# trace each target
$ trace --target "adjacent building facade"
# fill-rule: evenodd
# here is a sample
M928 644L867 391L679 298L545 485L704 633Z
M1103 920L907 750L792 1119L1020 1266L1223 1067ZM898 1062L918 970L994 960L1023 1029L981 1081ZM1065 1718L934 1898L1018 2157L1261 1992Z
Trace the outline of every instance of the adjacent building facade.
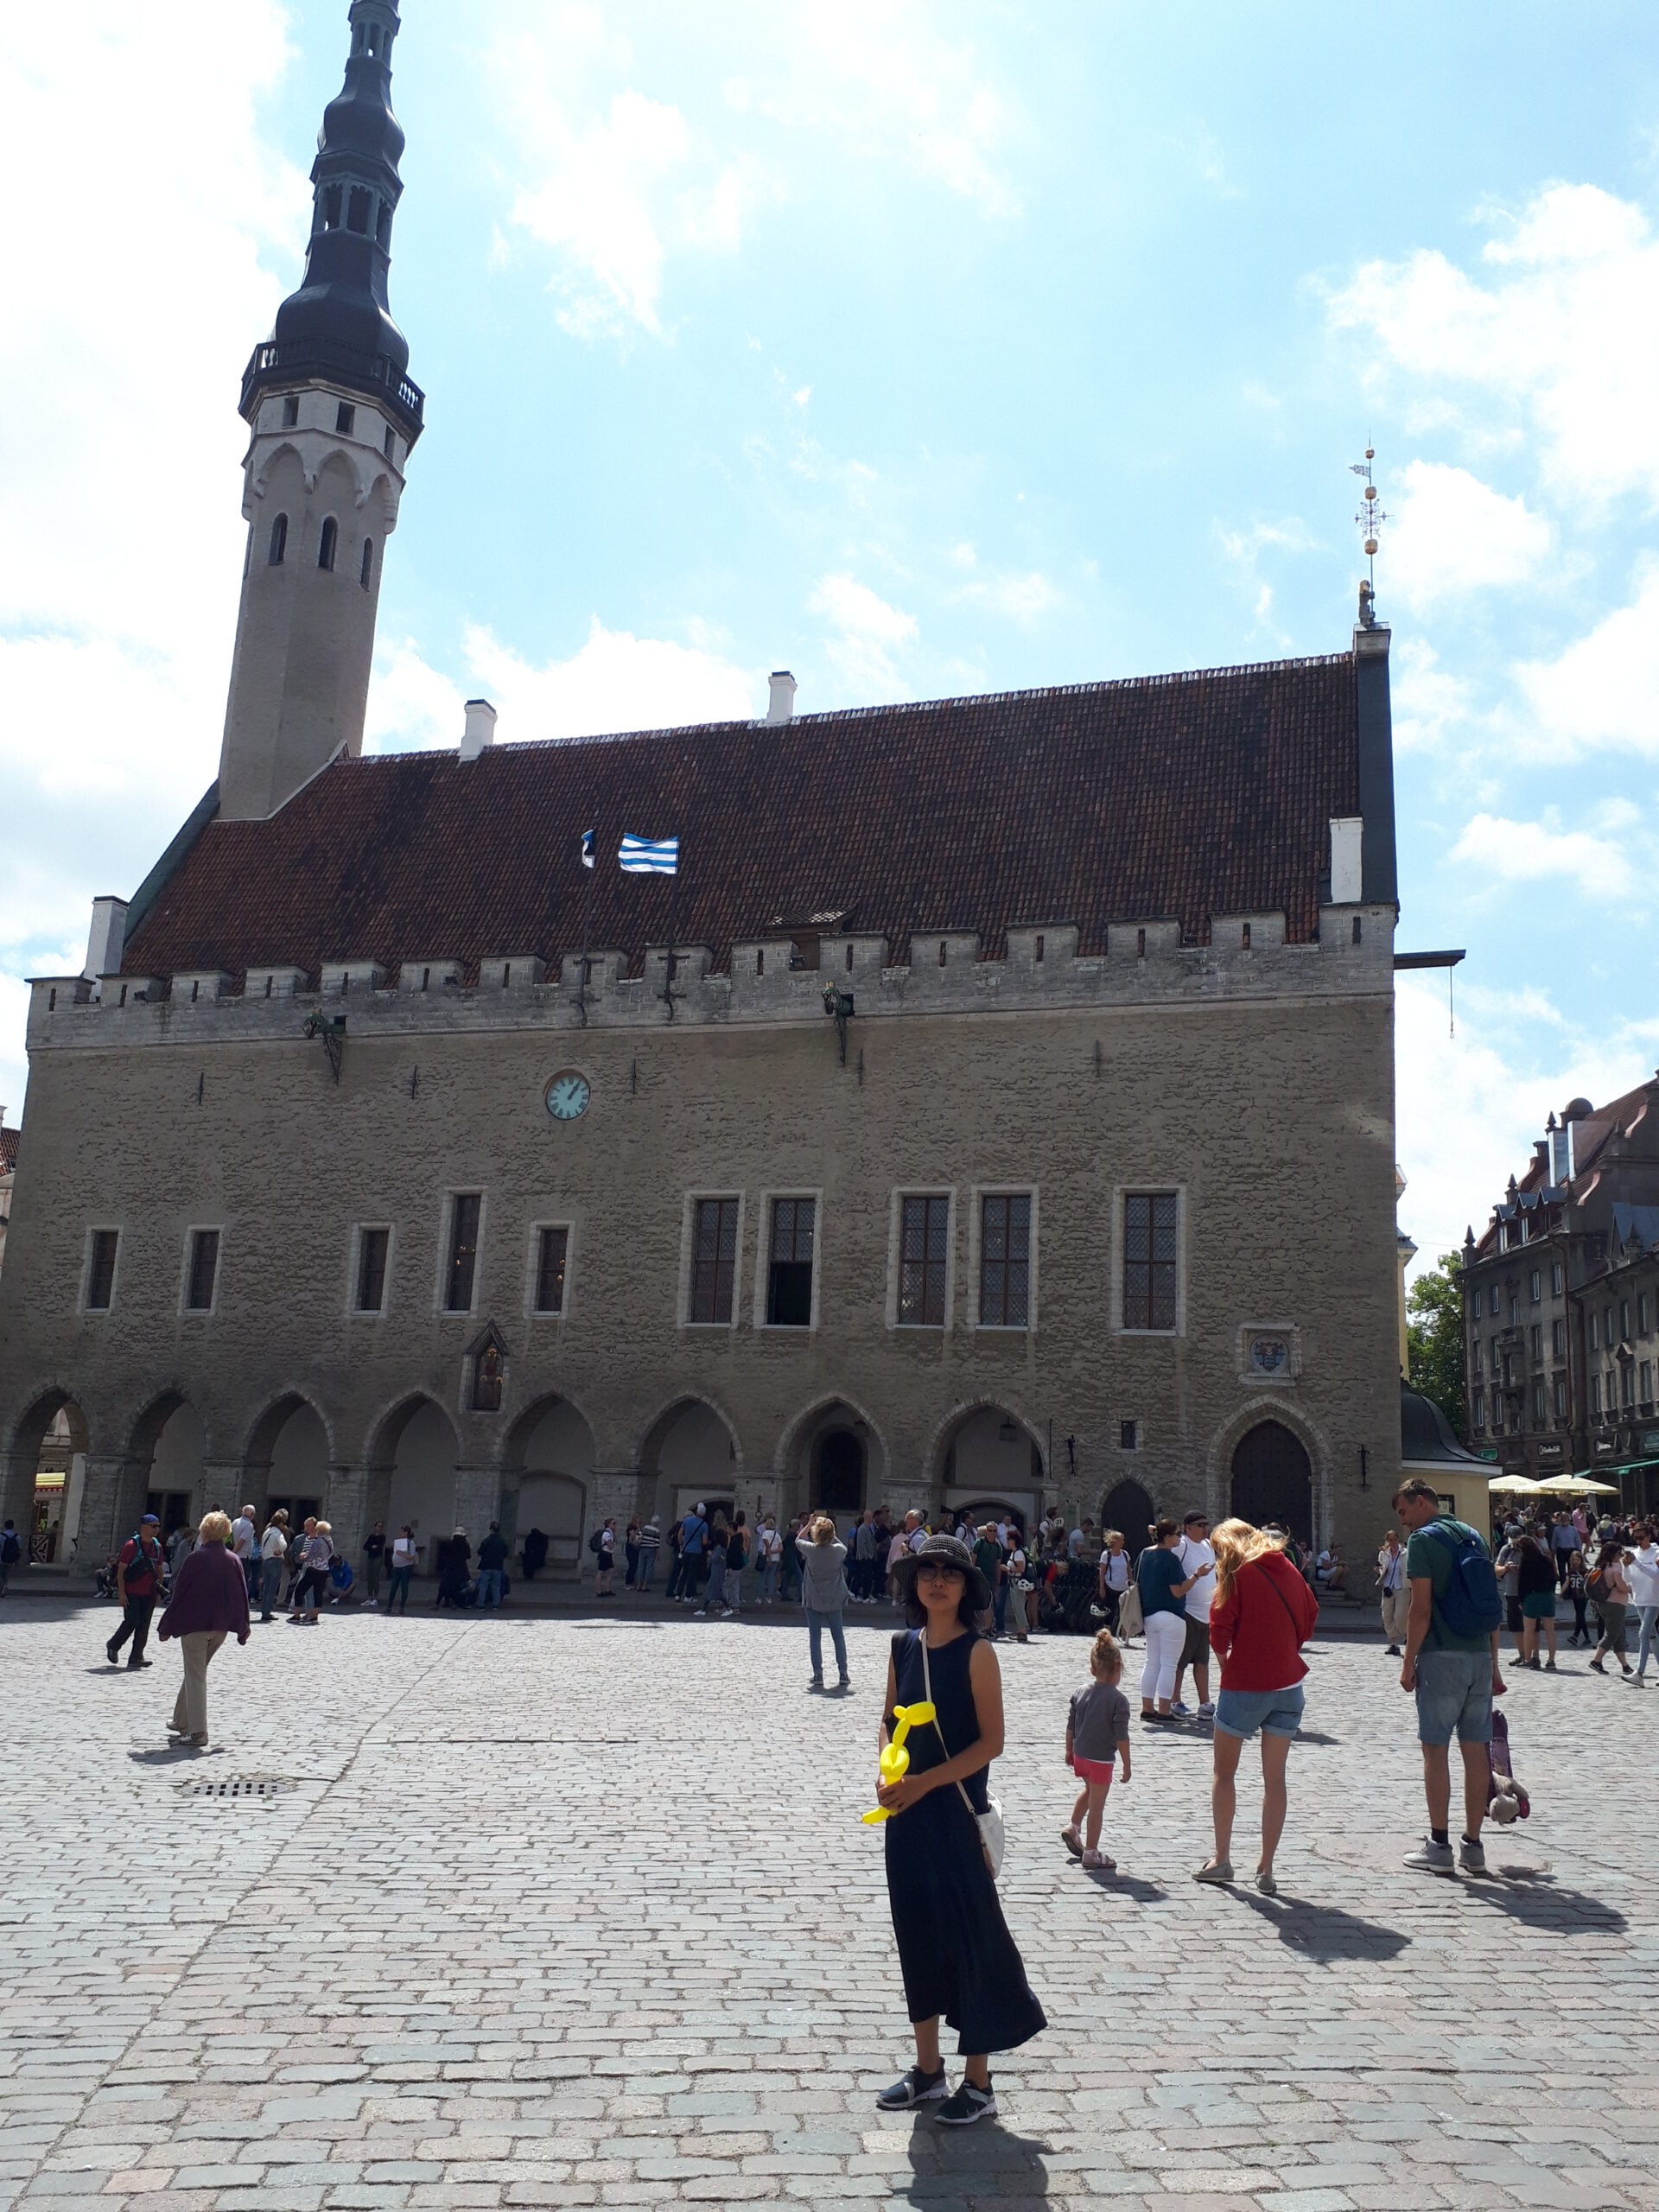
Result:
M1084 1511L1136 1535L1155 1509L1238 1510L1365 1555L1400 1460L1392 1052L1395 861L1387 630L1366 617L1347 651L1313 659L827 715L797 715L786 678L755 721L507 747L477 702L457 752L359 758L379 569L424 409L385 300L400 135L390 112L393 0L353 0L346 89L326 118L307 276L246 377L248 563L219 779L131 901L100 901L86 974L33 983L28 1113L0 1303L0 1429L7 1506L31 1493L43 1438L67 1435L79 1564L99 1560L149 1501L172 1522L219 1503L324 1507L347 1548L370 1522L543 1529L570 1570L598 1516L712 1504ZM680 841L677 876L625 874L613 858L625 832Z
M1580 1471L1618 1485L1625 1505L1649 1511L1659 1504L1659 1075L1600 1109L1579 1097L1550 1121L1522 1179L1513 1179L1479 1239L1469 1230L1462 1255L1470 1442L1507 1471L1538 1478Z

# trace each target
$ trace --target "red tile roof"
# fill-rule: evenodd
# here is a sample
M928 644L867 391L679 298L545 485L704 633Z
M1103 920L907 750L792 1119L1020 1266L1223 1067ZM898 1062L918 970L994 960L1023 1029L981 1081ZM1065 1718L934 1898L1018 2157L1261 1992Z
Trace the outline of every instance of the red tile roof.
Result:
M976 930L987 957L1001 953L1008 925L1077 923L1084 953L1102 950L1107 921L1179 917L1185 936L1201 940L1212 914L1283 910L1293 940L1313 934L1329 854L1329 818L1358 812L1355 663L1349 654L1255 666L802 716L782 727L738 721L618 737L495 746L466 764L452 751L339 760L265 823L210 822L133 931L123 965L135 975L284 963L315 976L321 961L537 954L552 963L580 950L588 876L578 860L581 832L598 830L592 948L626 950L637 970L646 945L666 941L670 883L620 874L613 859L621 832L682 839L676 942L708 944L723 969L733 942L827 911L848 912L852 930L885 935L901 960L912 930Z

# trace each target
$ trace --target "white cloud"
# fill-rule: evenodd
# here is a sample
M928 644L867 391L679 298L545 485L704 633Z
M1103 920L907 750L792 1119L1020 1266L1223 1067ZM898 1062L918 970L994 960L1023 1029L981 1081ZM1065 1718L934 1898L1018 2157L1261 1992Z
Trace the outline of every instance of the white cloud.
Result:
M809 610L823 617L836 632L825 645L828 658L857 700L875 700L905 696L905 689L888 648L913 643L919 634L915 617L894 607L848 573L836 573L822 577L809 597Z
M1392 651L1393 740L1396 753L1440 749L1451 730L1468 721L1473 714L1472 685L1443 668L1435 648L1424 639L1408 637L1395 642Z
M1538 725L1537 745L1567 753L1581 747L1624 748L1659 760L1659 562L1645 565L1632 603L1616 610L1554 660L1522 663L1518 672L1521 687Z
M1467 385L1514 414L1510 429L1523 425L1541 443L1544 479L1557 493L1599 502L1632 490L1659 499L1659 413L1652 401L1652 363L1659 353L1659 249L1643 210L1593 186L1554 183L1513 217L1486 211L1487 222L1508 225L1483 251L1492 280L1484 283L1436 251L1420 251L1403 262L1367 264L1329 304L1337 326L1371 333L1389 361L1411 378Z
M1259 626L1271 626L1274 596L1272 582L1261 573L1266 556L1301 553L1316 548L1319 543L1298 517L1274 522L1262 522L1240 530L1217 524L1217 534L1224 557L1236 572L1241 586L1251 600L1254 617Z
M0 1097L22 1104L20 973L80 963L92 893L131 891L216 771L245 532L238 512L243 429L234 409L241 368L297 271L309 210L306 179L261 137L255 104L282 78L287 13L275 0L165 0L136 10L125 0L86 0L73 10L10 10L0 58L0 197L35 217L11 226L7 282L27 308L0 321L0 760L8 836L0 849L0 957L11 979L0 987ZM211 283L161 283L157 269L182 240ZM66 158L67 117L82 155ZM48 872L29 866L35 851L54 856Z
M1065 594L1039 570L1023 572L986 572L948 594L955 601L976 605L1028 627L1065 603Z
M594 616L585 643L568 658L537 664L501 642L486 626L470 625L462 640L467 690L428 664L412 644L401 644L378 658L368 715L369 749L384 752L456 746L461 735L463 697L486 695L498 709L497 743L526 741L754 717L763 690L763 678L703 648L607 629Z
M1611 836L1563 829L1551 809L1540 822L1516 821L1483 812L1476 814L1465 826L1450 855L1452 862L1463 864L1506 883L1524 883L1564 878L1575 882L1587 897L1624 899L1637 889L1637 875L1624 845ZM1629 830L1629 818L1621 804L1608 828Z
M1479 589L1520 583L1535 574L1549 556L1554 536L1548 521L1529 509L1523 499L1503 496L1461 467L1417 460L1404 470L1402 493L1392 499L1385 565L1386 586L1417 611L1432 611L1444 600Z

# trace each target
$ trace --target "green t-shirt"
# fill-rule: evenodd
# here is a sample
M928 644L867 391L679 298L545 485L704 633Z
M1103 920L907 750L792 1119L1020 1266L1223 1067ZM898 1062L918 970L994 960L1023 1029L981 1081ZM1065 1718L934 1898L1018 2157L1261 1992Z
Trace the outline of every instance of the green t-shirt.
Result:
M1431 1628L1423 1648L1485 1653L1490 1648L1490 1637L1484 1634L1472 1637L1454 1635L1444 1625L1440 1603L1447 1587L1454 1561L1454 1547L1445 1540L1450 1536L1459 1548L1471 1535L1484 1552L1487 1548L1477 1532L1451 1516L1443 1514L1411 1534L1407 1548L1406 1571L1408 1580L1427 1579L1431 1585L1433 1608Z

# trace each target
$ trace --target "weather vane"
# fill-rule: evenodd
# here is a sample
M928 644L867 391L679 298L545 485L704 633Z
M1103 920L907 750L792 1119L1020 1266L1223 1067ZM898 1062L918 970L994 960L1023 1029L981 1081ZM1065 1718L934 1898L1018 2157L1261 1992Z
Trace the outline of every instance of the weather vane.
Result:
M1359 587L1359 618L1362 627L1375 627L1375 557L1378 549L1378 526L1388 519L1386 512L1378 506L1378 493L1372 480L1375 449L1368 444L1363 463L1351 465L1351 472L1362 478L1364 483L1361 508L1354 518L1363 529L1363 550L1368 561L1368 575Z

